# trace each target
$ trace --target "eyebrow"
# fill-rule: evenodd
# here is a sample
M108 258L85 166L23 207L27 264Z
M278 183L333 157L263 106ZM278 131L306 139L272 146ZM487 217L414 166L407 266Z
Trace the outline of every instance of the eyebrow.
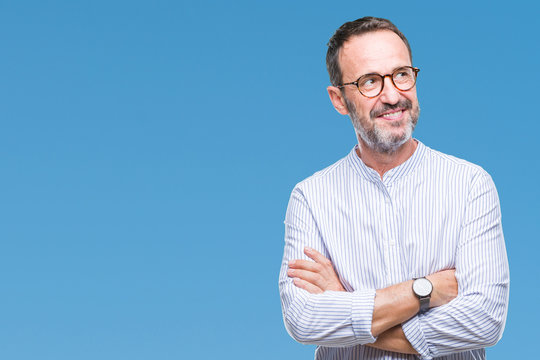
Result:
M370 75L378 75L382 76L382 74L375 72L371 72L359 76L356 80L360 79L362 77ZM403 66L399 66L393 69L389 74L392 74L397 70L401 68L411 66L412 68L412 65L401 65Z

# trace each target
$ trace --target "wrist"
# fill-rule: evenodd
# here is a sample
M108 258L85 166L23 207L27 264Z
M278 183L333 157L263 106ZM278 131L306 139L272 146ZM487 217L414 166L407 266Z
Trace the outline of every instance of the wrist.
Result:
M433 290L433 285L430 280L424 277L420 277L422 278L417 278L413 280L412 289L414 294L417 298L419 302L419 313L422 313L428 310L431 306L431 297Z

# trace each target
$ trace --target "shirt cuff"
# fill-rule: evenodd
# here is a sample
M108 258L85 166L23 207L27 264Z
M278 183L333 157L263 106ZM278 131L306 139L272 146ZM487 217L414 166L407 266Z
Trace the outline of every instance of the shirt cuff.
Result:
M417 315L402 324L402 329L406 337L412 346L419 354L421 359L426 360L431 360L433 356L430 351L424 334L421 328L421 320L420 318L424 315Z
M353 292L352 303L352 326L355 336L360 342L362 344L372 343L376 341L376 338L372 336L371 329L375 295L375 289L368 289L370 290L357 291Z

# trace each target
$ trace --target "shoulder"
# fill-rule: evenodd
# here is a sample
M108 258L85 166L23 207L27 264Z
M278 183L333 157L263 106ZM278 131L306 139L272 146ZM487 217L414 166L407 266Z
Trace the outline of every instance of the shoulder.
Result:
M348 157L352 156L350 152L349 154L327 167L316 172L310 176L296 184L296 185L293 191L308 192L312 191L321 192L326 192L331 191L337 187L341 183L350 176L351 168Z
M492 182L491 177L487 171L480 166L464 159L435 150L426 146L426 151L425 162L427 168L432 172L436 172L439 177L444 177L449 180L464 181L472 185L479 181L488 182Z

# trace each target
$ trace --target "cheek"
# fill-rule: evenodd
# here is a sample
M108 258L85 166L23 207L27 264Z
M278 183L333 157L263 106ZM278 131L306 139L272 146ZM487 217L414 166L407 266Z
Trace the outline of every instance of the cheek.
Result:
M359 107L360 110L363 116L371 118L371 112L377 108L381 104L378 104L377 100L374 100L366 99L366 101L363 101Z
M416 88L414 88L410 90L408 95L407 97L411 102L412 100L413 104L418 104L418 100L416 90Z

